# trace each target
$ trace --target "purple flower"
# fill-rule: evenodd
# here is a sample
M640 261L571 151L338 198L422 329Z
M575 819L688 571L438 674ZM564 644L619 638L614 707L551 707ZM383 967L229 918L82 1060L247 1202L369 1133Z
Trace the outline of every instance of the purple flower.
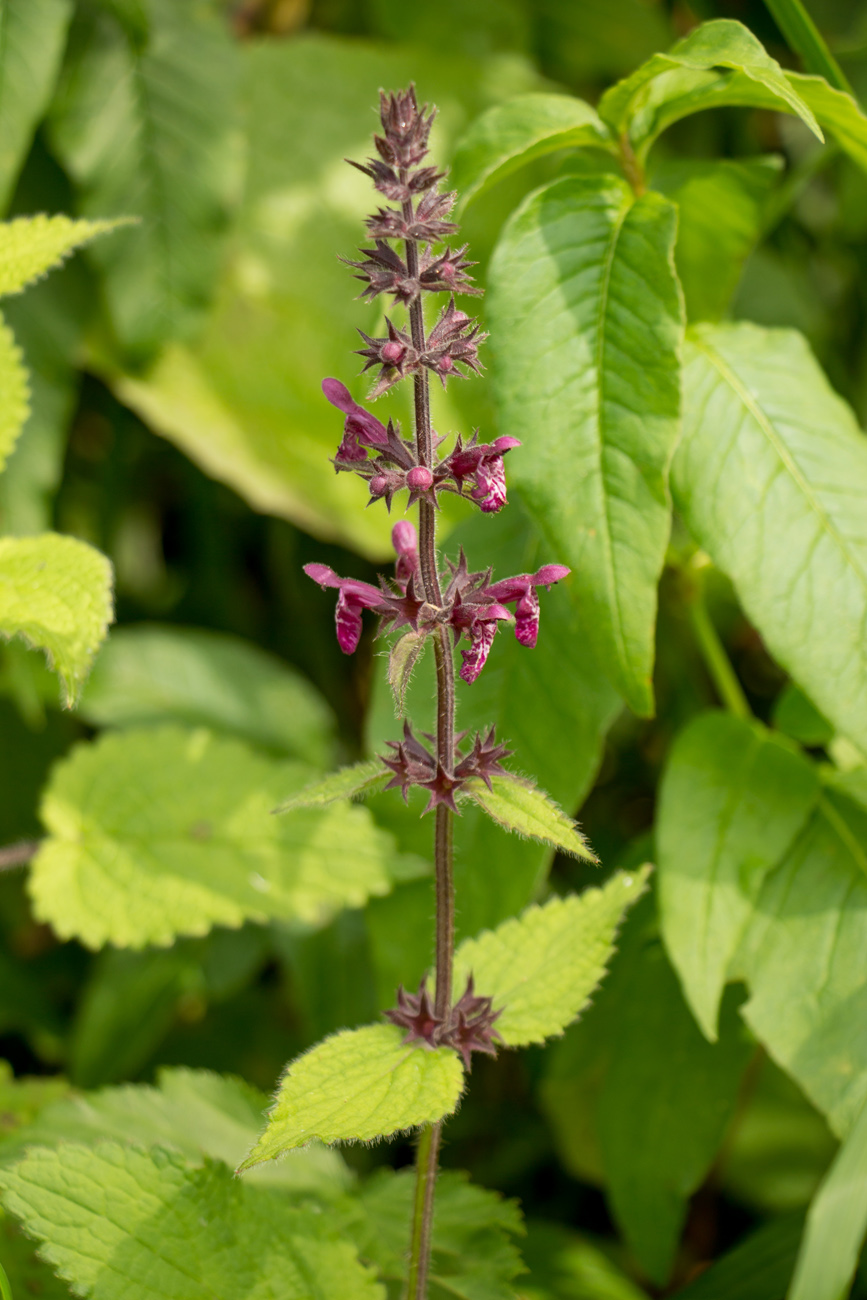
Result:
M536 645L539 623L539 601L535 588L541 586L548 588L568 575L571 571L568 567L556 564L544 565L533 575L525 574L506 579L487 588L487 594L496 601L506 604L516 601L515 614L515 636L524 647L532 648Z
M395 575L398 582L408 582L418 570L419 564L417 532L413 524L407 520L401 520L394 525L391 536L392 544L397 555Z
M337 588L339 593L335 616L338 643L345 654L352 654L358 646L362 629L362 610L366 608L373 609L380 613L385 612L382 592L370 584L353 579L341 578L327 565L315 562L304 566L304 572L323 588Z
M470 495L485 513L496 512L507 504L505 472L503 458L508 451L521 445L520 440L507 436L498 437L492 444L472 443L466 447L459 446L446 460L444 464L461 489L466 479L474 479L475 485Z
M358 462L367 459L366 447L385 447L388 443L388 431L380 421L352 399L348 389L339 381L333 378L326 378L322 383L322 391L328 401L346 414L343 439L338 449L337 459L341 461Z

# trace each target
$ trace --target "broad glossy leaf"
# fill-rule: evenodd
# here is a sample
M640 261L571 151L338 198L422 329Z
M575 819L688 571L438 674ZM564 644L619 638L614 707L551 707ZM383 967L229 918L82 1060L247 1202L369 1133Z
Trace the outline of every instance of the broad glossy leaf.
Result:
M537 840L569 855L596 862L596 858L577 824L542 790L527 781L511 776L493 776L490 789L480 778L469 779L460 794L471 799L495 822L508 831Z
M211 298L222 254L221 239L238 186L237 49L224 22L208 5L178 5L172 0L148 0L150 31L145 42L131 42L106 6L91 6L77 16L50 121L51 146L76 183L83 216L140 216L140 224L94 250L94 258L105 274L105 293L120 345L136 358L146 357L167 340L191 332Z
M48 832L31 869L30 889L37 914L65 938L74 935L93 948L108 942L131 947L169 943L179 934L204 934L214 925L239 926L244 920L291 919L319 925L344 906L361 906L371 894L386 893L391 885L388 864L393 852L391 837L375 826L366 808L302 809L283 819L269 816L277 797L309 780L310 768L266 759L238 741L220 738L206 731L166 726L106 734L94 744L79 745L55 770L44 794L41 815Z
M13 334L4 320L0 316L0 471L2 471L15 445L29 413L29 383L20 348L16 344Z
M0 636L11 637L19 634L28 644L45 651L50 665L60 677L65 704L72 704L79 694L96 653L113 617L111 563L91 546L71 537L49 533L33 538L0 538Z
M716 68L733 69L778 97L822 140L822 133L810 108L792 87L783 70L745 26L733 20L719 19L700 25L665 53L654 54L644 65L604 94L599 105L600 115L616 134L630 130L632 121L643 109L652 83L658 76L673 71L706 72Z
M79 714L95 726L129 726L167 722L201 725L232 734L276 752L294 756L320 766L328 765L333 749L333 716L317 690L297 670L242 639L207 630L137 623L116 630L98 655L78 708Z
M760 239L765 203L782 170L782 160L778 155L746 160L671 160L653 172L652 185L677 204L679 214L675 260L689 320L716 319L724 315L736 289L746 257Z
M524 1046L561 1033L576 1018L605 974L623 916L645 890L650 867L631 873L616 873L601 889L591 888L579 896L555 897L542 906L529 907L522 915L461 944L455 953L454 988L461 992L472 973L478 995L493 997L494 1008L503 1011L495 1026L508 1047Z
M734 972L746 978L751 995L743 1010L745 1019L776 1061L793 1076L839 1136L849 1131L867 1098L867 977L862 959L867 939L867 813L835 790L826 791L805 832L799 836L784 862L767 877L734 965Z
M836 728L863 748L867 742L867 520L862 504L867 493L867 443L848 407L832 391L803 338L793 331L771 330L745 324L694 327L686 352L684 375L684 433L671 469L675 500L692 534L733 582L748 617L760 631L771 653L796 679Z
M803 1212L796 1212L771 1220L717 1260L695 1281L676 1293L678 1300L758 1300L769 1300L770 1296L783 1296L792 1271L804 1222Z
M325 1300L382 1300L383 1293L371 1273L360 1264L354 1247L339 1237L325 1215L236 1180L225 1165L208 1162L202 1167L191 1166L181 1154L157 1149L151 1152L107 1142L91 1147L67 1144L56 1149L34 1148L18 1165L0 1172L4 1203L43 1244L42 1254L78 1293L104 1300L209 1300L215 1296L281 1296L288 1300L308 1300L313 1293Z
M316 808L381 790L390 778L390 774L379 759L373 759L340 769L326 777L305 786L282 801L274 811L280 814L303 808Z
M392 556L389 537L392 522L381 505L365 511L368 494L364 484L350 474L336 475L330 462L340 438L342 419L321 395L321 379L329 374L351 383L355 398L363 399L367 381L351 380L358 369L350 355L356 326L376 333L379 307L356 299L358 285L336 255L352 256L364 237L363 216L377 204L371 184L344 161L368 155L377 87L401 86L413 80L440 109L432 146L438 162L447 159L450 139L492 102L538 85L537 77L521 63L503 75L502 62L441 57L438 53L308 32L290 41L248 41L241 48L247 131L246 187L232 246L205 329L195 344L169 347L145 376L112 377L116 392L157 432L173 441L213 477L228 483L256 509L289 518L312 535L338 540L377 560ZM457 414L462 397L453 384L438 409L437 426L449 430L468 425ZM398 415L407 428L408 397L398 393L377 403L378 416Z
M458 143L452 165L450 182L457 190L464 206L490 186L536 158L566 148L590 146L612 149L609 132L592 107L582 100L568 96L536 93L524 95L491 108L477 119Z
M73 10L72 0L4 0L0 13L0 212L4 209L25 158L35 130L47 106L59 67L68 26Z
M798 1257L792 1284L787 1294L788 1300L838 1300L847 1295L857 1267L867 1226L867 1109L863 1109L844 1142L808 1211L805 1234Z
M448 1170L440 1172L437 1181L429 1286L430 1300L445 1300L449 1296L465 1300L515 1300L514 1277L525 1271L512 1238L523 1235L523 1220L517 1203L470 1183L466 1174ZM364 1184L359 1196L357 1220L347 1226L363 1258L375 1264L383 1281L405 1286L415 1176L413 1170L380 1170Z
M16 294L57 266L77 248L103 234L129 223L122 218L115 220L74 220L62 215L48 216L41 214L31 217L22 217L0 224L0 296Z
M754 907L767 872L778 863L805 824L820 791L816 769L794 749L760 725L723 713L709 713L695 719L680 733L670 753L660 790L656 830L659 868L659 897L662 933L687 1001L707 1038L715 1041L719 1005L729 966Z
M625 181L609 176L563 179L532 195L509 221L492 260L490 310L495 356L495 381L503 431L524 443L509 457L509 472L554 558L573 567L569 583L589 638L613 683L638 713L652 713L652 673L657 584L668 539L670 519L667 470L679 429L679 352L682 333L682 305L673 266L676 208L659 194L648 193L636 201Z
M391 1024L378 1024L335 1034L289 1064L282 1080L264 1132L239 1168L239 1172L317 1139L327 1143L367 1141L438 1121L455 1110L464 1085L463 1066L453 1049L402 1045L403 1031Z

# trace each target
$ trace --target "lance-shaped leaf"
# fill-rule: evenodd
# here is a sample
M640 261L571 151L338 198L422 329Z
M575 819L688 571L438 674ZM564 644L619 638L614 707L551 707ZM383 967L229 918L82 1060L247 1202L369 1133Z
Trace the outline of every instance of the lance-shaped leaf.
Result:
M607 176L564 179L530 196L507 226L492 260L490 311L495 345L495 380L503 433L521 438L523 445L510 461L509 472L555 558L573 567L570 583L588 636L613 683L639 714L651 713L656 591L671 525L666 471L679 432L679 352L683 328L681 299L673 265L676 207L659 194L647 193L637 201L621 179Z
M490 186L535 159L564 148L591 146L613 150L610 134L593 108L584 101L567 95L530 93L494 106L478 117L458 143L451 167L451 182L457 190L464 206Z
M392 838L375 826L367 809L344 805L329 809L303 809L279 819L269 815L278 794L306 782L310 770L302 765L269 761L238 741L218 738L208 731L167 726L105 734L97 743L81 745L56 767L44 795L41 814L48 833L33 864L29 885L37 914L63 937L75 936L94 948L109 942L128 947L170 943L178 934L204 934L214 925L238 926L248 919L278 918L320 925L343 907L362 905L370 895L386 893L391 886L388 863L394 852Z
M684 370L684 433L671 469L674 496L692 534L733 582L746 613L760 631L771 653L793 676L841 733L863 748L867 745L867 540L864 505L867 494L867 444L849 408L832 391L803 338L793 331L769 330L746 324L694 327Z
M652 99L655 79L672 72L706 73L718 68L735 70L746 79L771 92L800 117L819 139L823 139L822 132L811 110L793 87L780 66L746 27L734 20L721 19L702 24L667 52L655 54L637 70L604 94L599 105L600 116L617 135L631 130L632 122Z
M59 66L67 30L73 9L72 0L5 0L0 11L0 210L4 209L28 150L35 130L47 106Z
M504 829L542 842L570 855L596 862L596 858L578 826L547 794L530 783L508 774L491 777L491 790L481 778L472 778L462 787L460 795L469 797Z
M338 770L322 779L307 785L285 798L274 810L277 815L304 808L318 808L343 800L354 798L381 790L387 783L391 775L379 759L371 759Z
M77 15L49 124L52 147L77 184L83 215L136 215L143 220L111 244L97 247L93 256L105 273L105 290L117 334L128 350L143 356L168 339L190 331L210 299L220 264L222 235L237 184L236 103L239 57L225 24L208 6L177 5L173 0L149 0L149 30L142 41L130 40L107 6L87 7Z
M867 1107L864 1108L836 1157L808 1211L805 1232L787 1300L839 1300L848 1294L857 1266L867 1227Z
M723 713L710 713L693 720L675 741L661 786L657 825L660 912L663 936L688 1002L707 1038L716 1041L719 1005L729 966L768 871L781 859L805 823L820 792L816 769L809 761L763 727Z
M40 214L32 217L22 217L6 223L0 223L0 296L15 294L60 264L72 251L102 234L129 223L128 219L106 220L73 220L63 215L47 216Z
M415 667L424 648L428 633L423 631L417 632L410 631L403 635L391 648L388 661L388 680L392 693L397 717L404 716L406 693Z
M562 1033L580 1012L603 977L614 950L615 936L626 910L643 894L650 868L646 866L631 874L617 872L601 889L589 888L581 896L555 897L542 906L534 906L495 929L462 943L455 954L454 987L462 991L469 976L473 976L477 994L492 997L495 1010L502 1010L495 1027L507 1045L518 1048Z
M835 789L825 791L805 831L798 837L784 861L767 876L733 965L733 972L747 981L751 996L741 1013L773 1058L795 1079L811 1101L826 1115L832 1129L840 1136L850 1131L867 1098L867 1038L861 1028L867 1017L867 978L863 959L867 936L867 813Z
M61 679L66 704L71 704L77 698L94 657L113 617L111 567L109 561L92 547L76 539L56 534L45 534L34 538L0 538L0 637L22 636L30 645L45 651L49 662Z
M453 1049L402 1045L402 1031L394 1025L373 1025L335 1034L288 1065L263 1135L239 1167L239 1172L317 1139L327 1143L368 1141L438 1121L456 1109L464 1083L463 1067Z
M209 1162L194 1168L181 1155L157 1149L151 1152L107 1142L91 1147L68 1144L56 1149L34 1148L20 1163L0 1173L4 1204L42 1244L42 1254L79 1295L91 1294L98 1300L209 1300L216 1296L279 1295L287 1300L382 1300L382 1292L372 1273L360 1264L355 1247L341 1239L325 1214L234 1179L226 1165Z
M2 471L29 414L29 386L27 372L23 363L21 351L16 344L11 330L0 315L0 471Z

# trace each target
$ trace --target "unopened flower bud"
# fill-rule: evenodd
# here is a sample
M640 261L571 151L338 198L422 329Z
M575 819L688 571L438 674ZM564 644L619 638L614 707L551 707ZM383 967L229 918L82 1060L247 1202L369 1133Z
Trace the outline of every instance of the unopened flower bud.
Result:
M385 494L388 489L389 483L388 476L381 474L371 478L369 484L370 492L373 497L379 497Z
M389 341L381 348L381 355L383 360L393 365L398 365L406 353L406 348L400 343L396 341Z
M419 465L412 468L406 475L406 482L408 487L414 490L427 490L433 485L433 475L430 469L424 466Z

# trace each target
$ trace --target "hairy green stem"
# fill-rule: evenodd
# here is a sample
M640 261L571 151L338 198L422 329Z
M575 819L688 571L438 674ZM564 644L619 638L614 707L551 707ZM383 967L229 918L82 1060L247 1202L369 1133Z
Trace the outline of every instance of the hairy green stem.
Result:
M708 613L700 585L690 603L690 619L702 657L721 701L730 712L743 719L749 719L752 715L749 704L724 649L723 645Z
M454 945L453 814L441 803L436 809L434 854L436 907L435 963L436 967L436 1014L445 1018L451 1006ZM425 1300L431 1247L434 1197L442 1123L438 1123L423 1130L419 1140L416 1163L416 1185L407 1295L410 1300ZM438 764L450 774L454 765L455 701L454 663L448 628L440 627L433 637L436 671L437 699L436 748ZM419 558L422 583L427 601L436 608L442 607L436 548L436 510L426 501L419 502ZM418 462L431 467L434 453L427 371L423 367L414 377L415 434ZM417 353L423 352L426 342L423 304L420 292L409 307L412 342ZM417 241L406 240L407 269L411 278L419 277L419 253ZM406 218L413 218L412 202L403 205Z

